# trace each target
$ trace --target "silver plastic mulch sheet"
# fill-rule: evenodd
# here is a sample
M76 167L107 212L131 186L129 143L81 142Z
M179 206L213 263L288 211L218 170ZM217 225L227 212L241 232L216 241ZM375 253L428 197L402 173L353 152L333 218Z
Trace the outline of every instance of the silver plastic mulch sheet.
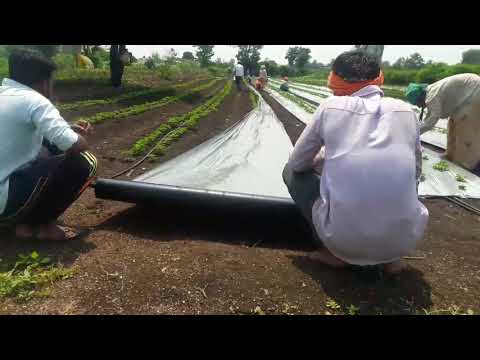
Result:
M282 170L288 159L292 146L291 142L283 126L265 101L259 96L258 106L247 115L244 119L214 138L207 141L135 179L142 182L202 189L266 196L291 198L282 179Z

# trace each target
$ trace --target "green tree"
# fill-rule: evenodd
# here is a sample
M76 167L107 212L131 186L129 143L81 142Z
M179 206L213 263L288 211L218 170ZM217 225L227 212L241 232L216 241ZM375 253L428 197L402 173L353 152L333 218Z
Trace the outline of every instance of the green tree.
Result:
M183 53L182 58L182 59L187 60L194 60L195 58L192 52L188 51L187 51Z
M274 77L278 75L279 75L279 67L277 63L275 61L266 59L266 60L259 63L260 67L261 65L265 65L268 76Z
M471 49L462 53L462 64L480 64L480 49Z
M391 67L391 65L389 61L383 61L382 64L382 68L387 68Z
M400 57L393 63L392 67L398 69L403 68L405 67L405 63L406 59L404 57Z
M288 62L289 67L293 67L295 63L296 57L297 59L298 51L299 47L292 47L288 48L285 58Z
M209 65L211 62L210 58L211 59L214 55L214 50L213 52L214 45L194 45L195 49L197 47L196 56L200 63L201 67L205 67Z
M238 53L237 53L236 57L239 63L243 65L246 72L248 71L251 74L257 73L259 68L260 52L264 45L236 45L239 49Z
M420 69L425 66L425 61L422 56L418 53L414 53L405 59L404 67L408 69Z
M311 54L311 50L308 48L299 47L297 51L297 55L295 59L295 67L301 72L303 72L306 64L308 63L311 57L310 52Z

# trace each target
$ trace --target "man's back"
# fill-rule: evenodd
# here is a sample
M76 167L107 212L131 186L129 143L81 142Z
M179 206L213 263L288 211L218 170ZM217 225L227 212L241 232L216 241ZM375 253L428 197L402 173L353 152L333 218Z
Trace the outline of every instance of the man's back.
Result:
M459 108L463 104L475 93L480 91L480 76L476 74L467 73L465 74L459 74L448 77L438 81L428 86L427 90L426 103L430 112L436 112L442 118L447 118L455 113Z
M314 119L319 124L314 126L323 139L325 146L325 162L322 174L320 187L321 199L314 204L313 220L319 234L333 253L350 263L362 264L387 262L396 257L406 249L411 249L422 234L427 218L426 211L418 200L416 190L416 149L419 145L416 115L409 106L400 101L381 97L381 90L375 86L369 86L350 96L332 97L323 106L322 119Z
M237 64L235 68L235 76L239 76L243 77L244 75L244 69L243 65L239 64Z

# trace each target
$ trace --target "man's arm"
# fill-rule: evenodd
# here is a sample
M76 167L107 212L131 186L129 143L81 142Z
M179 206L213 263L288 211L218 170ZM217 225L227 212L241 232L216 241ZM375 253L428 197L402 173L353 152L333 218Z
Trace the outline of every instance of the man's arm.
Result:
M289 163L294 172L301 172L315 169L317 155L324 144L322 130L323 126L322 125L324 113L322 106L321 105L314 114L312 122L305 128L297 142L290 156Z
M61 150L67 153L76 153L84 151L88 149L87 143L85 139L71 128L67 122L62 118L58 110L47 99L41 99L31 110L31 120L34 125L42 136Z

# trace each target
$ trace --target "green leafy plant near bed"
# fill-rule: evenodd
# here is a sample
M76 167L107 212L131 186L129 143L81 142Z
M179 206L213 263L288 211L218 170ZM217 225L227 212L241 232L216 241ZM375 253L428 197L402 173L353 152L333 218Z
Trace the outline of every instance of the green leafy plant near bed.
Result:
M306 111L309 113L313 114L314 113L316 109L311 105L304 101L298 97L290 93L286 92L285 92L274 86L270 86L270 88L285 98L295 103L300 106Z
M129 151L131 155L137 156L146 153L148 149L156 143L156 149L154 152L155 155L160 155L164 154L168 146L179 138L185 133L192 128L203 118L213 111L215 111L225 98L231 91L232 83L228 82L222 90L205 103L197 107L187 114L172 117L165 123L160 126L154 131L152 133L136 142ZM157 143L157 140L163 136L165 137Z
M215 79L205 84L201 85L179 96L172 96L166 97L160 100L131 106L126 108L111 112L101 112L89 117L79 118L78 121L86 121L92 124L98 124L113 119L119 119L143 113L147 111L154 110L180 100L184 100L188 101L188 99L199 94L202 91L212 87L222 79Z
M433 169L437 170L438 171L444 172L449 170L449 166L447 162L443 160L442 160L437 163L433 165Z
M47 296L49 293L46 287L57 281L72 277L74 272L73 269L67 269L60 265L52 265L50 258L42 257L34 250L30 255L19 255L14 265L10 266L1 262L2 266L0 270L0 298L8 297L12 297L18 300L27 300L37 296Z
M208 78L201 78L185 83L176 85L171 87L156 89L150 89L138 91L133 91L117 96L110 98L102 99L98 99L84 100L71 103L63 104L57 106L59 110L68 111L82 109L87 107L112 104L117 103L126 100L131 100L136 98L149 97L158 97L171 96L175 94L175 90L185 88L191 86L200 81L207 79Z

